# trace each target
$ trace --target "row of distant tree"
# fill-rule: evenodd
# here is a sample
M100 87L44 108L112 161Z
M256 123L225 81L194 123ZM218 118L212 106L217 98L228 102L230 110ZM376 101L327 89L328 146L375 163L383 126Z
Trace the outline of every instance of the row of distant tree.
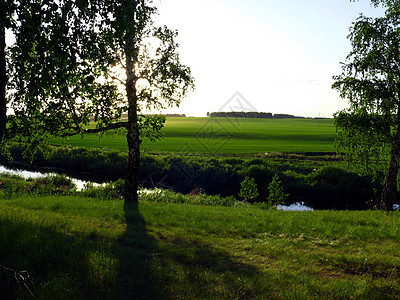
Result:
M184 114L164 114L161 116L168 117L186 117L186 115ZM126 114L122 114L121 116L121 120L128 120L128 115ZM146 114L146 116L155 116L155 114Z
M274 119L287 119L298 118L305 119L305 117L291 115L289 114L275 114L263 112L213 112L211 113L207 113L208 118L209 117L222 117L243 118L253 118Z

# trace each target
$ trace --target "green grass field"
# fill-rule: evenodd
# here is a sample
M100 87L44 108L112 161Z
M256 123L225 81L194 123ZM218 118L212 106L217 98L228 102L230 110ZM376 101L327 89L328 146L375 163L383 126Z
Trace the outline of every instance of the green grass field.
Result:
M155 203L142 198L139 206L124 205L123 201L76 197L44 196L39 197L23 196L0 199L0 299L31 299L28 287L36 299L400 299L400 255L398 249L400 238L400 214L375 211L337 211L291 212L245 208L212 207L177 204ZM30 277L24 282L17 283L13 270L28 272Z
M165 138L154 143L145 142L141 145L143 150L194 153L254 153L277 152L335 152L334 141L336 136L332 120L292 119L246 119L224 118L168 118L163 131ZM98 134L85 134L82 140L80 136L70 138L66 140L58 139L53 140L53 144L66 144L75 146L104 147L112 149L128 150L124 132L118 133L111 132L104 135L103 139L99 140Z

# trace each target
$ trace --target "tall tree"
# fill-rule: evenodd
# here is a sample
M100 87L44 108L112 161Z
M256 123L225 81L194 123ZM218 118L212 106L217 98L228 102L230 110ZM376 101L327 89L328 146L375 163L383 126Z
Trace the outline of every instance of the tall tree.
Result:
M352 50L343 65L343 74L334 77L335 82L333 87L340 92L341 97L349 99L350 108L335 114L335 123L340 139L340 145L350 159L362 161L365 167L378 166L386 173L379 205L379 209L392 210L397 190L397 178L399 170L400 152L400 28L395 16L389 13L384 17L374 19L361 16L353 23L349 37L352 46ZM389 153L390 160L385 159Z
M12 136L28 137L30 142L27 154L32 154L39 144L49 136L69 136L86 133L97 133L113 129L123 128L127 130L128 151L127 176L125 182L126 201L137 201L138 170L140 163L140 143L143 136L156 137L163 124L163 118L158 116L145 116L140 113L145 109L157 109L179 104L188 91L194 87L194 81L189 68L180 63L176 40L177 32L164 27L156 27L151 19L157 11L150 0L121 0L75 1L67 0L54 2L46 0L33 7L19 7L20 25L16 31L17 42L12 50L13 66L12 86L15 91L12 101L12 107L16 115L10 118ZM37 20L35 30L23 25L26 18L30 23L32 18ZM87 129L91 118L96 122L96 129ZM127 113L129 121L119 121L121 113Z

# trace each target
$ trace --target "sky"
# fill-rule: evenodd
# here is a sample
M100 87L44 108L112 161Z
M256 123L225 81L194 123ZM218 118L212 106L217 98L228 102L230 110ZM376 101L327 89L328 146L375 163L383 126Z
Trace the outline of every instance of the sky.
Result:
M331 89L333 75L339 75L341 71L340 62L344 61L351 49L347 36L351 25L361 13L367 16L375 17L383 15L383 8L373 8L367 0L352 2L347 0L203 0L154 0L160 12L155 21L179 32L180 55L183 63L190 66L196 81L196 89L183 100L179 108L167 109L164 113L180 113L189 116L206 116L207 112L234 110L227 104L239 95L248 110L255 110L261 112L283 113L307 117L332 117L334 113L347 107L347 100L340 99L337 91Z
M332 117L334 113L347 107L347 100L339 98L337 91L331 89L332 76L341 74L340 62L344 62L351 49L347 36L351 25L361 13L367 16L375 17L384 15L383 9L372 7L369 0L361 0L354 2L347 0L179 0L154 0L154 4L158 7L158 14L155 18L156 24L178 30L179 51L182 62L190 67L196 84L196 89L183 99L179 108L175 107L162 111L164 113L176 113L199 117L206 116L207 112L230 111L252 111L290 114L307 117ZM8 35L8 44L12 44L12 36Z

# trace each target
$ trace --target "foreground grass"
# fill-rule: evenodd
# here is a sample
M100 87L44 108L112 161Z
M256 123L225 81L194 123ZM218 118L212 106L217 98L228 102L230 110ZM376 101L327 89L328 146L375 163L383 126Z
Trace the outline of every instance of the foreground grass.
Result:
M334 141L336 136L332 120L294 119L269 119L215 118L168 118L162 132L166 135L163 139L154 143L144 143L141 148L150 151L161 151L191 153L254 153L277 152L335 152ZM78 136L64 140L60 138L53 140L53 144L92 147L105 147L110 149L127 150L126 133L122 131L118 133L109 132L100 140L97 134L87 134L82 138Z
M49 299L254 299L322 298L327 299L350 298L400 298L400 254L398 250L400 238L400 214L371 211L356 212L338 211L299 212L265 211L253 208L230 208L158 203L143 201L138 206L125 204L121 201L91 199L80 197L24 197L0 199L0 265L18 271L27 270L30 276L25 286L16 282L13 272L0 267L0 299L30 297L27 287L32 291L34 298Z

